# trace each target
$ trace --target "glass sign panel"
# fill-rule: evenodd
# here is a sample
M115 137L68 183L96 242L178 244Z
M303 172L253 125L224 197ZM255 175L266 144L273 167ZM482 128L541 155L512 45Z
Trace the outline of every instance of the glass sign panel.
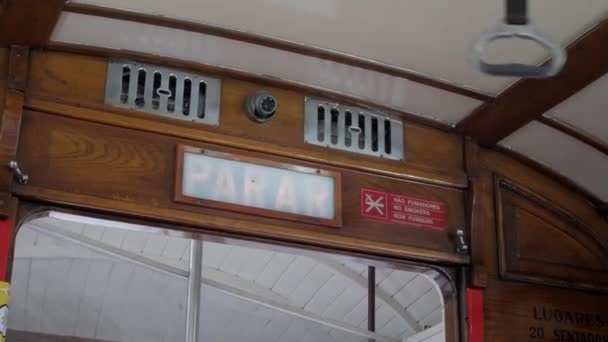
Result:
M339 205L340 179L338 173L259 159L250 157L240 156L195 148L180 146L178 153L178 171L181 167L181 180L178 172L176 201L268 216L313 222L318 224L339 225Z

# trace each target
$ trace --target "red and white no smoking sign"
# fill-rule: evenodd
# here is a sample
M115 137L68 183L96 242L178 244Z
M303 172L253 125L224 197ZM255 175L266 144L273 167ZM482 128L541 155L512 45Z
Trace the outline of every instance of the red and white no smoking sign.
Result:
M421 227L436 230L445 230L445 225L446 213L445 204L441 202L427 200L409 196L366 189L361 189L361 217L390 223Z

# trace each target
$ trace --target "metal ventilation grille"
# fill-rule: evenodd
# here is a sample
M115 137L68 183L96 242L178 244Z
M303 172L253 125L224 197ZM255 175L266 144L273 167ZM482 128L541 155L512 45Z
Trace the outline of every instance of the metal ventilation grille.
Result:
M360 108L345 106L334 103L305 98L305 142L311 144L395 160L404 160L403 122L383 114Z
M120 59L110 59L108 69L106 85L106 104L155 114L171 118L197 122L209 125L219 125L220 98L221 80L178 71L167 68Z

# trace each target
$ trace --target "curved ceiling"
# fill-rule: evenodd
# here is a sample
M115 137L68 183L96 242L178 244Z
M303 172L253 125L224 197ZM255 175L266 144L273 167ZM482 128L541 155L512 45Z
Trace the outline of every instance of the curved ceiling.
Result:
M574 138L540 122L533 121L500 142L500 145L524 155L553 169L604 201L608 201L608 183L606 179L608 172L608 157L600 151Z
M544 114L546 117L558 119L589 134L594 138L601 140L604 144L608 145L608 96L606 96L608 88L608 73L571 97L561 103Z
M134 51L222 67L293 82L357 97L376 103L382 103L395 109L450 124L458 122L482 103L478 100L420 83L374 71L292 52L202 33L124 20L72 13L63 13L51 38L53 42L102 47L117 50Z
M246 0L234 1L212 0L142 0L136 1L114 0L72 0L77 4L90 4L214 25L322 48L406 69L496 95L515 80L485 76L469 67L467 57L471 44L481 33L494 27L503 19L503 0L450 1L440 0L378 0L374 1L356 0L311 0L307 1L289 0ZM584 5L577 1L567 0L529 0L530 21L563 45L573 40L589 29L608 13L608 0L586 0ZM499 44L487 53L489 59L514 59L528 63L538 63L547 57L543 50L525 43L510 41Z

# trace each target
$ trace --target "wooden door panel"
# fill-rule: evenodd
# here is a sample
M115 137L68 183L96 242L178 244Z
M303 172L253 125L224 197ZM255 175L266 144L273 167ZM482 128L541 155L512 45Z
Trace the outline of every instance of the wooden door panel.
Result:
M485 341L497 342L508 341L555 341L559 342L578 341L608 341L608 295L588 293L570 289L566 289L521 283L500 281L492 281L485 293L485 322L486 334Z
M504 178L496 177L495 182L498 227L500 274L504 278L545 283L576 288L591 288L608 290L608 249L593 232L590 228L574 215L544 199L539 195L526 190Z

